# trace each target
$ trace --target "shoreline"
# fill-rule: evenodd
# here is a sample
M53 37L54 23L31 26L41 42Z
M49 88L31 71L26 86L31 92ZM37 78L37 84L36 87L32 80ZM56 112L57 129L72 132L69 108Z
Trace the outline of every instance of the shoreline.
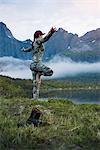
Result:
M91 88L53 88L49 89L51 88L47 89L41 89L41 91L65 91L63 90L68 91L66 90L71 91L84 90L100 90L100 88L93 88L89 87Z

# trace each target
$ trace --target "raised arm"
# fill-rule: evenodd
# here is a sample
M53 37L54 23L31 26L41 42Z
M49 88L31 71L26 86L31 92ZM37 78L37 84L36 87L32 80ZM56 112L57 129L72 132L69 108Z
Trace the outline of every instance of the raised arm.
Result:
M56 32L56 28L54 28L52 27L50 31L48 33L44 38L40 39L40 42L43 43L49 40L50 37Z

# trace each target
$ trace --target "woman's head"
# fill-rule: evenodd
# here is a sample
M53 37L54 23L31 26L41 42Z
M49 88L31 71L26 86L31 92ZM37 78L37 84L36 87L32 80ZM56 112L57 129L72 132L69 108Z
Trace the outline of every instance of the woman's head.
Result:
M34 35L34 39L38 38L43 35L46 34L39 30L35 32Z

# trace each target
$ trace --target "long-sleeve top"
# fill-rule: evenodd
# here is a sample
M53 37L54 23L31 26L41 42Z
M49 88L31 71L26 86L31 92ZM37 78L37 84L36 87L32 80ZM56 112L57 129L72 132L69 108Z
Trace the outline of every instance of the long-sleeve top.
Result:
M44 46L43 42L44 43L49 40L49 39L52 35L53 34L50 30L47 35L44 37L40 36L39 38L36 38L34 42L33 42L31 47L24 49L24 52L32 52L32 56L33 58L32 59L34 63L40 64L41 63L44 51L45 50Z

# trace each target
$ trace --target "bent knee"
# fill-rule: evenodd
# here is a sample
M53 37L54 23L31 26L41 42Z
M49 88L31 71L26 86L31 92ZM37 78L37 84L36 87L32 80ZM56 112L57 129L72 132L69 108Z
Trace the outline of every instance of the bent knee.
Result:
M49 70L49 71L44 73L44 76L52 76L53 74L53 70Z

